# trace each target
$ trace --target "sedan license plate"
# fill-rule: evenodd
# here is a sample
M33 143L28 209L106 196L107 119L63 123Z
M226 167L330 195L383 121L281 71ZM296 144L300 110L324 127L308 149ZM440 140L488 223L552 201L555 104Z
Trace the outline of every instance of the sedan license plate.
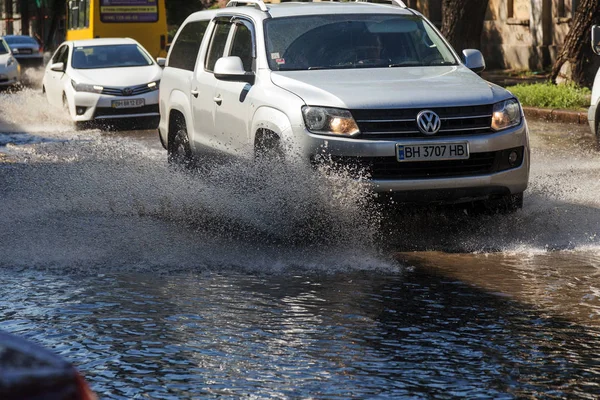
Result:
M113 100L111 104L112 104L112 108L134 108L141 107L145 105L145 100L143 99L128 99L124 100Z
M419 161L459 160L469 158L469 147L467 142L460 142L458 143L419 144L418 145L408 144L397 144L396 147L397 160L400 162Z

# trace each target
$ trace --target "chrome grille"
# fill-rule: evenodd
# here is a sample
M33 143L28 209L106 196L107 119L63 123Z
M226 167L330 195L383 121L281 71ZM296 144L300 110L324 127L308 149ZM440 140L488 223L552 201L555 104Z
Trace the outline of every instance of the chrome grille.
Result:
M416 120L417 114L425 109L433 111L440 117L441 125L440 131L431 137L467 135L491 133L491 122L493 105L484 105L482 106L473 106L411 109L382 109L350 110L361 132L360 138L371 139L418 138L426 137L418 128Z
M143 85L141 85L130 87L125 88L103 87L102 94L117 96L134 96L143 94L151 92L158 89L156 87L150 88L147 83ZM126 90L128 89L131 91L130 93Z

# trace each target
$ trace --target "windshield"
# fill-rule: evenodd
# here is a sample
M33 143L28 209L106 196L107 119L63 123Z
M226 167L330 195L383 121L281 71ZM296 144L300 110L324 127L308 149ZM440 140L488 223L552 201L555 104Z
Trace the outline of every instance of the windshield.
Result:
M340 14L328 15L292 17L270 19L265 22L265 32L270 69L279 71L290 70L395 67L410 66L424 66L457 65L457 61L448 47L441 38L427 22L418 16L386 15L357 15Z
M125 44L121 45L82 46L74 48L72 60L72 67L76 69L86 69L109 68L146 66L154 64L152 60L137 44Z
M7 54L9 53L9 49L7 45L4 40L0 39L0 55Z
M13 36L11 37L5 37L6 42L10 44L31 44L38 45L38 43L34 38L27 36Z

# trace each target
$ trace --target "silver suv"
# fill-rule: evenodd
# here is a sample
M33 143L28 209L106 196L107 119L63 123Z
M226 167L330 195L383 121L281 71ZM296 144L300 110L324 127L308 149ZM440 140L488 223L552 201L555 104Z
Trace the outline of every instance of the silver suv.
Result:
M331 2L266 4L259 0L231 1L226 8L193 13L181 26L170 49L160 88L160 138L171 162L202 159L202 155L215 152L249 157L281 154L287 159L296 158L314 166L324 163L337 167L348 167L366 177L375 192L395 194L402 201L459 202L480 200L508 211L521 208L529 174L530 156L527 125L519 102L510 92L477 76L486 66L478 50L464 50L462 60L431 23L421 14L396 1L390 5L361 2Z

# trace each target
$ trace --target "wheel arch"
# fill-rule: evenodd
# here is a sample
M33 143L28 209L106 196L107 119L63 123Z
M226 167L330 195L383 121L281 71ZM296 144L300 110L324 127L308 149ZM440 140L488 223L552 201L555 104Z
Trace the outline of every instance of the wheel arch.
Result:
M250 133L251 134L250 143L256 144L261 135L267 132L275 135L281 140L285 141L289 138L285 137L287 132L291 129L291 123L287 115L281 111L271 107L264 106L257 109L253 117Z

